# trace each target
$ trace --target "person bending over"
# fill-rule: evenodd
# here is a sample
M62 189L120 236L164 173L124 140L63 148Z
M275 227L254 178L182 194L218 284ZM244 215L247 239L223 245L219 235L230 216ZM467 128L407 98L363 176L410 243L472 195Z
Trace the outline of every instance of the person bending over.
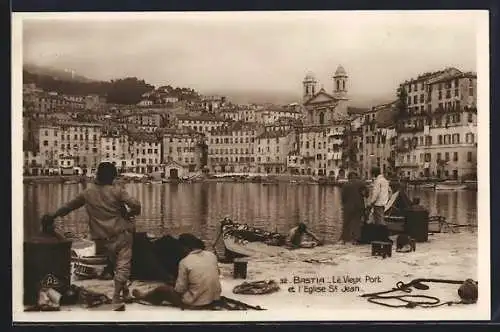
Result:
M295 248L304 247L312 247L317 245L321 245L322 243L318 238L318 237L308 230L307 227L304 223L299 223L298 225L290 230L287 238L286 243L289 247ZM304 237L308 236L314 241L306 241Z
M219 278L220 274L217 257L212 252L205 250L204 243L192 234L180 234L179 241L187 254L179 263L178 274L176 282L174 287L170 285L162 285L146 293L134 289L132 293L136 299L145 301L155 305L160 305L164 302L168 302L177 307L191 309L202 308L220 300L221 292L221 286Z

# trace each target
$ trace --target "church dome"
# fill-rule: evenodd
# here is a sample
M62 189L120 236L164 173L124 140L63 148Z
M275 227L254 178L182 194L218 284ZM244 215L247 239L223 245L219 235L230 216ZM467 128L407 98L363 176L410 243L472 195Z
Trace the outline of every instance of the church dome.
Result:
M347 74L343 66L341 65L339 65L336 70L335 75L336 76L347 76Z
M315 80L315 76L313 72L310 71L306 74L305 79L306 81L311 80Z

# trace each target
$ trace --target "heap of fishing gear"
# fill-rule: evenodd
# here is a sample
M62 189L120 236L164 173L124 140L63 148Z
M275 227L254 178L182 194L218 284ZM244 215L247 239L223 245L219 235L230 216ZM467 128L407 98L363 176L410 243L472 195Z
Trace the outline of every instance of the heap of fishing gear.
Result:
M286 240L285 236L276 232L271 232L267 231L244 224L235 223L227 217L221 221L222 231L226 236L232 236L242 241L253 242L263 242L267 244L272 245L280 246L284 244Z

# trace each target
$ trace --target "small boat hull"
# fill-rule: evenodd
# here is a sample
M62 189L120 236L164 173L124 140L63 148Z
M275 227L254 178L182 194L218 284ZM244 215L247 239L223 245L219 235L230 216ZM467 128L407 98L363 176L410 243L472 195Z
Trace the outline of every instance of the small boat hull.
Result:
M436 184L435 190L462 190L467 189L467 185L455 184Z
M290 248L286 246L286 236L275 232L269 232L258 228L254 228L245 224L239 224L231 223L222 226L222 234L224 243L226 260L230 260L241 257L249 257L262 256L266 257L273 256L286 256L292 252ZM312 241L305 244L304 248L312 248L318 245L316 242Z
M239 239L233 236L225 235L224 238L225 254L226 258L251 257L260 256L258 255L275 256L286 249L282 247L269 245L262 242L251 242L244 240Z

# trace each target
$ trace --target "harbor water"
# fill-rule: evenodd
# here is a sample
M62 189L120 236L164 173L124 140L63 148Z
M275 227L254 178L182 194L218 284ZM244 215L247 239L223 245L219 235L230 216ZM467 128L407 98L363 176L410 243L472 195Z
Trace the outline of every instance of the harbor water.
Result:
M191 232L211 245L217 234L221 218L228 216L234 220L269 230L285 233L297 222L303 221L326 243L336 243L340 236L342 223L341 188L332 186L283 183L268 185L256 183L223 183L207 182L203 183L158 184L129 183L125 185L128 192L142 202L142 214L136 218L137 230L147 232L157 236L168 234L176 236L184 232ZM24 239L34 235L39 229L39 219L42 214L53 211L85 188L85 184L45 184L24 185ZM419 197L422 205L428 209L431 215L442 215L450 222L461 224L477 224L477 192L465 190L453 191L437 191L430 189L410 189L409 197ZM60 219L57 227L64 232L71 232L77 236L86 236L88 230L86 209L82 208Z

